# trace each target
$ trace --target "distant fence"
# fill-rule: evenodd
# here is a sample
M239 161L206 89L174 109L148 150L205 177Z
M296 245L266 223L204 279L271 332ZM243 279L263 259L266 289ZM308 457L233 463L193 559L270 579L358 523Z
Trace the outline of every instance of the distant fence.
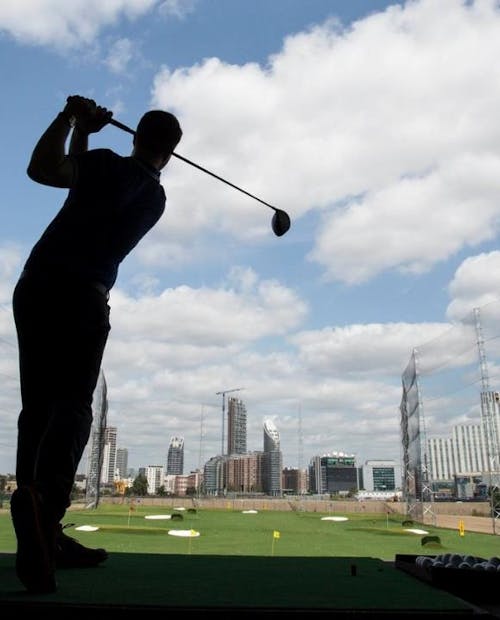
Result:
M330 513L339 514L377 514L406 515L406 507L404 502L388 502L377 500L356 501L338 500L340 501L280 498L256 499L193 498L186 497L167 498L146 497L142 498L134 498L135 506L142 506L160 507L173 510L183 507L187 509L194 507L201 509L238 511L251 509L261 511L282 511ZM441 514L462 515L489 514L488 502L466 502L462 503L448 502L438 502L436 506L436 511ZM128 504L131 498L109 497L101 497L101 504Z
M187 497L165 498L145 497L143 498L134 498L135 505L154 506L174 509L180 507L190 508L195 507L206 509L231 510L235 511L251 509L262 511L281 511L335 513L347 512L352 513L387 513L389 505L392 511L404 513L404 505L400 502L387 502L374 500L360 501L355 501L277 498L228 498L206 497L195 498ZM101 503L112 504L127 504L130 500L126 497L122 498L114 497L101 497Z

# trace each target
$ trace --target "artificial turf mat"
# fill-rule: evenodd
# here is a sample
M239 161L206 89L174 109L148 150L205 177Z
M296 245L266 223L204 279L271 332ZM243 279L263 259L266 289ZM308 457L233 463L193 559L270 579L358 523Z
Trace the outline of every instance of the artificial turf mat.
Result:
M471 606L448 593L421 582L396 568L390 563L374 558L225 556L113 553L102 566L90 569L58 570L58 591L50 595L36 596L28 595L17 580L14 569L14 554L0 554L0 610L40 606L61 611L76 608L90 612L97 606L108 611L127 608L145 611L152 609L203 609L207 611L224 609L243 610L308 610L312 612L323 610L374 612L400 617L412 611L424 613L429 612L455 617L472 614Z

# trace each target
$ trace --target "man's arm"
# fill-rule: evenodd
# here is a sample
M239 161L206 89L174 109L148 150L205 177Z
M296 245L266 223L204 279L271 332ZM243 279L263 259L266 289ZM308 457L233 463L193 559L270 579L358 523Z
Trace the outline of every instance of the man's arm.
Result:
M70 121L70 117L61 111L56 117L42 135L38 141L31 156L27 171L28 176L33 180L39 183L55 187L70 187L73 179L73 163L66 157L65 146L67 138L71 129Z
M79 96L73 96L67 98L67 103L63 111L59 113L40 138L33 151L27 171L29 177L36 182L55 187L71 188L75 177L75 163L69 156L86 151L88 147L88 135L98 131L108 123L113 114L104 108L96 105L95 101ZM74 126L68 154L66 154L66 142L72 126Z
M75 155L84 152L88 151L88 134L78 127L78 125L75 125L71 136L69 148L68 153L71 155Z

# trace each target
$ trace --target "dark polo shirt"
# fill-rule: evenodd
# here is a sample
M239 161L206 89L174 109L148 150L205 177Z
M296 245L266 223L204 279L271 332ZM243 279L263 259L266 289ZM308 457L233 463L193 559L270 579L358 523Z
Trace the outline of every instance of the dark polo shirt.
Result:
M159 220L165 209L166 198L163 188L159 182L160 173L145 163L131 157L123 157L108 149L94 149L75 156L76 172L75 182L62 207L34 246L25 264L25 273L66 281L84 281L99 282L109 289L115 284L120 264L127 255Z

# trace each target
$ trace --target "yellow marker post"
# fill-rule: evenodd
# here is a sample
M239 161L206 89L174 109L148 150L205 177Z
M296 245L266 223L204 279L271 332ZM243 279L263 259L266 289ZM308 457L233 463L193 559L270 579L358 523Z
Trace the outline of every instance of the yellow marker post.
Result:
M271 555L274 556L274 549L275 541L280 538L280 532L276 530L274 530L273 533L272 546L272 550Z
M465 529L464 522L461 518L459 521L459 534L462 538L465 534Z

